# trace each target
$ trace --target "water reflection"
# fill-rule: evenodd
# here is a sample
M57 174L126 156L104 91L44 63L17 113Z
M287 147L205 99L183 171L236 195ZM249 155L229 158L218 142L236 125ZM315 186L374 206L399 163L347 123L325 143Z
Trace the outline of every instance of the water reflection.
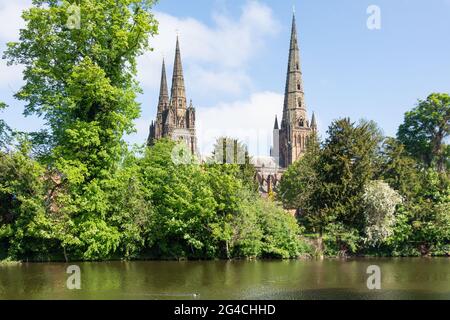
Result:
M450 258L418 259L368 259L334 260L278 261L251 261L171 262L126 262L80 263L82 286L81 290L67 290L66 285L68 264L57 263L39 264L26 264L10 266L0 266L0 299L450 299ZM382 290L370 291L366 285L367 277L366 270L369 265L379 265L382 272Z

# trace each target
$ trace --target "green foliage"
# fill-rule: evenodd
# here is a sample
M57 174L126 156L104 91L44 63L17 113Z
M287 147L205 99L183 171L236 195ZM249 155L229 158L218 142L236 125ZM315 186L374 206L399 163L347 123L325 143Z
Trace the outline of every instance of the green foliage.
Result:
M211 258L216 256L217 242L214 228L216 203L211 190L208 185L208 180L200 166L194 164L186 165L176 165L172 160L172 153L175 143L170 141L160 141L147 150L141 165L143 183L148 192L149 200L154 204L155 212L152 221L152 232L150 236L156 250L156 254L162 257L174 258L197 257Z
M336 222L326 226L324 238L324 242L325 246L324 254L328 256L337 257L344 257L350 254L356 253L359 248L361 238L357 229L348 226L340 222Z
M294 218L272 203L259 197L246 183L242 177L239 165L233 164L178 165L172 162L172 154L175 146L174 142L161 140L148 150L142 162L142 179L155 210L152 220L152 231L150 235L154 256L168 258L201 258L266 257L289 258L296 257L300 253L299 228Z
M11 129L8 126L4 120L0 119L0 151L6 147L10 142L11 136L10 138L11 133ZM0 103L0 112L7 107L7 105L1 102Z
M48 252L52 245L52 236L49 218L46 213L45 193L47 189L46 182L44 175L45 171L42 166L28 157L28 146L23 146L18 152L10 153L0 153L0 242L7 243L8 252L8 256L15 257L25 254L31 254L35 256L41 256Z
M8 255L16 259L26 259L44 260L52 258L71 260L96 260L109 258L116 252L126 258L135 257L145 245L145 233L148 229L148 223L151 213L151 206L145 201L143 186L135 178L138 168L134 160L123 164L113 177L101 182L93 181L83 186L84 192L80 194L76 192L80 182L76 179L64 179L28 157L27 148L18 151L0 155L0 198L2 199L0 209L0 241L8 244Z
M323 212L323 216L330 216L352 228L362 230L361 207L361 199L364 192L364 187L374 178L376 170L376 159L381 137L379 130L375 123L362 121L358 124L353 123L348 119L341 119L332 123L328 131L328 137L324 144L318 167L322 187L313 194L311 201L317 212Z
M363 240L367 244L371 246L376 246L386 241L387 238L393 234L393 226L395 223L395 214L396 208L402 201L401 196L394 190L390 188L388 184L382 181L373 181L366 185L363 197L363 208L365 223L364 232L365 236Z
M245 193L241 197L243 199L238 212L233 222L233 239L231 243L233 250L233 255L240 257L286 258L294 258L306 254L310 251L308 245L300 240L300 235L302 230L298 225L294 217L287 213L272 202L261 198L258 195Z
M374 123L362 121L358 124L354 124L348 119L334 121L328 131L328 137L321 149L316 137L312 138L306 155L299 161L291 166L283 177L278 191L280 199L286 207L299 209L300 213L300 219L308 228L310 232L322 234L329 225L338 221L350 229L362 230L363 226L362 214L362 198L366 184L375 176L377 165L377 153L381 137L379 131Z
M135 157L133 153L129 153L125 158L120 168L112 178L107 180L105 188L107 195L107 201L109 205L109 213L107 220L111 225L116 227L120 235L119 254L127 259L134 258L138 258L141 253L152 241L150 237L152 224L151 224L154 214L153 204L150 200L150 191L145 186L143 179L140 178L141 174L140 160Z
M157 24L149 10L153 1L133 0L83 1L79 3L81 23L81 28L69 28L66 23L70 17L69 2L42 0L34 2L34 6L23 13L26 27L20 31L19 42L9 43L5 55L9 63L24 64L25 84L16 95L18 99L26 102L25 115L35 114L44 118L51 131L41 135L41 139L54 146L50 159L61 172L74 170L70 167L84 167L85 178L106 177L120 159L124 151L123 134L133 131L133 120L139 116L139 106L135 100L137 94L140 90L135 79L136 71L136 57L149 49L149 37L157 32ZM63 163L58 162L61 158Z
M226 167L230 167L230 165L235 165L235 167L239 168L235 175L238 179L242 180L245 184L256 192L258 189L258 184L255 178L256 174L256 170L254 166L251 162L251 157L250 157L246 146L241 142L239 140L227 137L222 137L217 139L213 147L212 156L206 161L210 164L226 165Z
M81 25L80 29L67 27L70 11L68 1L34 0L34 6L23 13L25 24L18 42L10 43L4 55L9 64L23 64L25 84L15 96L25 102L25 114L41 116L46 122L48 130L15 136L5 122L0 119L0 256L20 260L89 260L153 258L293 258L314 252L302 236L303 232L318 234L321 252L322 236L326 255L340 256L359 253L402 255L450 255L450 213L449 146L445 143L449 135L450 99L449 94L432 94L405 116L405 122L400 126L397 139L383 139L375 123L364 121L355 124L348 119L337 120L329 126L328 135L322 146L315 134L309 139L306 155L285 171L275 197L287 209L295 209L299 214L298 220L280 208L273 195L263 200L257 193L256 172L245 145L231 138L219 138L210 162L202 164L193 156L190 164L178 164L176 159L184 145L163 139L151 147L130 151L122 136L133 131L133 122L141 112L135 97L141 91L136 80L136 58L149 49L149 37L157 33L157 24L150 10L154 0L88 0L79 2ZM7 106L0 102L0 111Z
M307 151L304 157L290 167L284 175L278 189L278 197L286 208L296 209L299 213L299 223L306 227L307 232L318 233L319 241L323 234L324 251L326 255L337 256L359 253L401 255L448 254L450 231L449 227L450 213L449 203L450 199L448 172L440 173L433 169L423 170L426 165L413 158L401 141L391 138L385 138L383 144L379 131L372 122L351 123L347 118L333 123L328 130L328 137L321 147L316 141Z
M421 174L422 182L421 189L414 198L407 202L400 208L394 235L389 239L389 243L395 255L407 255L413 252L418 255L440 254L449 254L450 236L450 190L449 186L450 182L447 176L440 174L431 168Z
M144 236L150 216L151 205L139 199L146 191L139 180L134 180L134 175L139 171L135 160L121 163L127 156L127 146L122 140L123 134L133 132L133 120L139 116L140 110L135 98L140 91L136 79L136 58L149 49L149 37L157 32L157 24L150 11L152 0L79 1L81 28L69 28L66 23L70 17L69 2L42 0L33 2L34 6L23 13L26 27L20 31L19 42L9 43L4 56L10 64L22 64L25 68L24 72L25 84L15 97L26 102L25 115L35 114L46 120L49 131L31 134L32 141L45 146L37 146L39 159L49 167L42 179L49 182L49 195L40 197L34 201L46 201L48 206L36 212L49 217L50 238L55 240L57 251L67 259L99 260L108 258L119 252L128 258L136 255L142 248L146 240Z
M443 172L450 167L449 157L450 155L450 146L445 143L450 134L450 95L434 93L427 97L427 99L419 102L418 106L411 111L406 113L404 123L399 127L398 134L398 138L405 147L408 153L419 161L424 163L427 166L436 166L438 171Z
M299 160L290 166L284 174L277 189L277 199L282 202L286 209L296 209L300 208L304 211L312 211L310 200L312 196L320 186L320 181L317 170L321 153L318 137L314 133L308 140L306 154ZM302 192L297 191L302 190Z
M419 165L414 159L407 155L404 145L394 138L386 138L380 153L380 167L377 176L388 183L392 188L400 192L400 194L408 198L417 194L420 190L420 186L421 182L420 178Z

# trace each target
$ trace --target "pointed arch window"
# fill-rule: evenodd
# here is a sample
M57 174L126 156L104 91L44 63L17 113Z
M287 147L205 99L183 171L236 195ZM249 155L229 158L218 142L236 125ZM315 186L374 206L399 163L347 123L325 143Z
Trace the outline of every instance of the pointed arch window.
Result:
M304 127L304 119L302 118L300 118L299 122L299 126L302 127Z
M297 89L300 90L301 90L301 84L299 81L297 84Z

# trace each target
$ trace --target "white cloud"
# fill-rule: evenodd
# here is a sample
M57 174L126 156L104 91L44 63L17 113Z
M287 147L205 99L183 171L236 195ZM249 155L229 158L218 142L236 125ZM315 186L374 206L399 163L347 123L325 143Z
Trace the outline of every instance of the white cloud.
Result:
M154 12L159 24L159 34L151 40L151 45L156 50L138 58L139 79L147 92L157 94L160 78L161 59L165 55L169 73L172 66L175 44L176 29L180 34L180 41L187 88L190 97L210 97L216 97L215 101L220 101L220 96L227 96L227 100L232 100L244 92L251 92L252 82L247 72L247 65L265 46L269 37L274 35L281 29L269 7L256 1L251 0L242 5L240 17L233 17L222 11L213 14L211 26L190 17L180 18L161 12ZM271 144L273 123L275 114L281 115L283 96L272 92L261 92L231 103L218 103L213 107L197 107L199 147L203 153L208 153L217 137L224 135L236 137L249 145L250 151L253 155L266 155ZM12 1L0 0L0 20L2 24L0 31L0 42L17 41L20 28L24 26L20 13L31 5L31 0L18 0ZM0 63L0 86L16 91L20 86L22 66L6 67L6 63L3 59ZM149 120L142 118L136 121L137 133L129 137L130 142L141 142L147 139Z
M209 154L216 139L221 136L227 136L237 138L248 145L250 153L254 156L261 156L268 155L270 146L272 145L272 137L275 114L281 121L281 114L283 106L283 95L278 93L270 92L262 92L253 94L248 100L234 102L227 104L223 103L213 107L197 109L197 133L200 151L203 155Z
M149 41L154 50L139 58L138 63L138 77L146 92L154 92L153 96L158 93L160 82L161 62L163 55L166 61L169 83L175 48L175 42L177 29L180 35L180 43L188 97L193 99L194 104L197 108L199 144L202 153L207 153L218 136L225 134L239 138L250 145L250 151L254 154L267 154L269 149L274 117L278 110L282 108L282 96L268 92L254 94L246 101L242 101L243 93L252 92L252 80L247 72L247 66L251 61L264 47L270 37L275 35L282 29L269 7L256 1L247 1L242 7L240 17L231 17L223 11L214 13L212 27L191 17L183 18L176 17L160 12L154 12L159 24L159 34ZM136 122L137 133L129 141L145 141L149 123L149 119L140 119ZM210 102L208 107L199 108L196 98ZM240 100L230 104L216 103L226 97L226 101ZM216 107L209 108L215 103Z
M165 56L167 65L171 66L175 49L175 40L177 29L180 34L180 44L183 63L186 70L185 74L188 90L192 90L195 95L205 90L205 84L223 84L208 87L209 94L214 95L216 89L220 93L237 94L250 87L251 82L246 73L245 66L264 46L268 36L276 34L280 28L270 8L255 1L249 1L242 8L241 16L236 20L222 13L217 13L213 15L214 26L209 26L193 18L179 18L160 12L154 13L159 23L159 34L151 40L151 45L155 50L139 58L139 79L145 88L155 89L159 88L159 78L162 57Z
M211 71L200 66L196 66L190 69L190 78L195 79L195 81L191 81L188 83L189 89L196 93L195 98L201 98L210 95L211 90L215 95L226 94L233 95L235 96L241 94L244 90L252 87L252 82L250 77L242 70L223 70Z

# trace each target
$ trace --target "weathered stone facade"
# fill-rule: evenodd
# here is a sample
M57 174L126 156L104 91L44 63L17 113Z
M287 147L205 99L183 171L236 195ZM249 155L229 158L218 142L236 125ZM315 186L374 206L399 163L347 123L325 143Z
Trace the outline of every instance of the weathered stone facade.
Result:
M169 98L165 64L164 59L162 65L161 84L156 121L152 121L150 128L150 132L148 140L148 145L153 145L157 140L167 137L177 141L184 141L193 155L197 153L196 122L196 118L195 109L191 101L188 107L187 102L185 88L179 41L177 36L175 57L172 82L171 93Z

